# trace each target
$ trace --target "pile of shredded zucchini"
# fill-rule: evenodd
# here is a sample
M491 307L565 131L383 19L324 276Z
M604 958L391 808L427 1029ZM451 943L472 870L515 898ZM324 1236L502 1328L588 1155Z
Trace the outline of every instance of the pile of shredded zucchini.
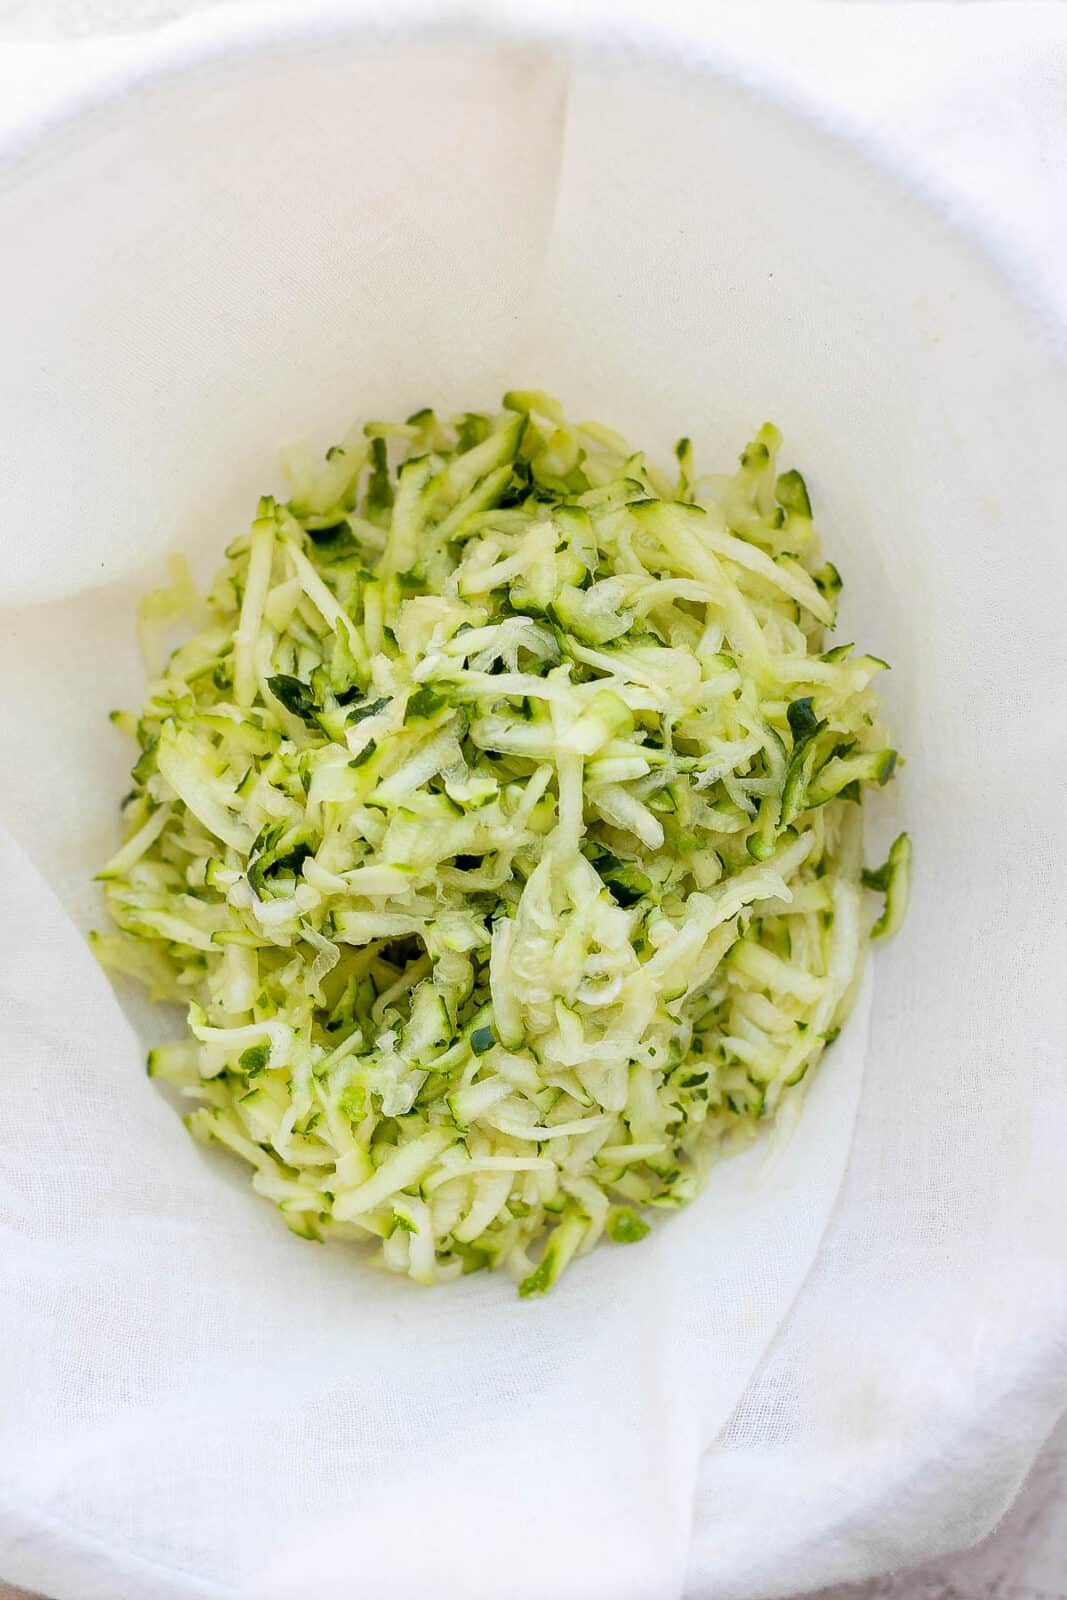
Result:
M776 468L779 433L765 424L731 476L698 476L688 440L679 442L673 482L599 423L569 424L552 398L508 393L501 414L367 424L317 462L304 452L289 455L290 502L263 499L205 604L178 563L172 586L145 600L141 633L151 677L141 715L113 714L141 746L124 812L127 841L100 874L118 934L94 937L102 959L188 1009L188 1037L152 1051L148 1069L194 1102L190 1130L238 1153L297 1234L368 1241L377 1264L427 1283L502 1264L526 1295L543 1291L602 1235L626 1243L646 1234L645 1210L688 1202L713 1156L770 1117L834 1039L857 988L867 936L864 885L886 897L872 934L892 933L905 911L909 845L901 835L881 869L863 872L863 786L885 784L895 768L870 684L885 663L846 644L824 649L842 583L819 553L804 479ZM161 645L176 624L192 635L165 660Z

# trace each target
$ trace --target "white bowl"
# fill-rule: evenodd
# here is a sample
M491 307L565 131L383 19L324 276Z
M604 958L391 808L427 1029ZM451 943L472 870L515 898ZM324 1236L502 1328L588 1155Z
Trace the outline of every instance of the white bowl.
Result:
M0 1571L62 1597L296 1594L310 1572L322 1595L345 1594L353 1551L367 1592L579 1597L711 1592L752 1596L825 1572L813 1550L843 1550L835 1575L863 1566L865 1530L882 1526L884 1560L906 1557L906 1532L885 1520L917 1472L986 1428L1002 1450L997 1474L926 1468L925 1490L948 1528L1003 1494L1062 1389L1053 1354L1066 1326L1062 1233L1064 480L1067 380L1048 331L972 244L845 146L700 60L581 39L571 59L548 28L436 27L315 6L301 19L208 18L162 38L10 154L0 177L0 433L4 454L3 819L30 860L11 859L0 1196L16 1227L11 1290L0 1316L9 1419L0 1450ZM753 1161L718 1172L706 1196L631 1256L600 1252L543 1308L517 1307L496 1280L420 1298L288 1237L222 1165L206 1163L137 1071L138 1046L75 935L99 915L87 878L111 847L124 755L103 717L137 695L132 603L174 546L207 560L246 522L286 440L339 437L354 417L486 404L512 383L544 385L660 452L688 432L705 464L727 463L765 415L777 421L812 490L827 549L846 575L845 633L894 663L884 700L909 764L877 827L912 829L918 859L907 930L879 957L862 1094L863 1028L852 1029L813 1087L799 1133L762 1184ZM771 1364L745 1389L787 1313Z

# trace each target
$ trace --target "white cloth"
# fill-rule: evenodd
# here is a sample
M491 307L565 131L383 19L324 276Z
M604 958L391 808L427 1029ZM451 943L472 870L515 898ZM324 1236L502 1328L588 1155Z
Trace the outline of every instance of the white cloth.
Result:
M872 7L766 14L757 28L694 15L684 25L615 6L597 34L591 8L495 13L498 36L487 50L435 15L411 44L408 6L255 23L229 8L138 45L91 46L92 70L55 69L61 107L105 81L141 86L14 164L0 190L5 546L0 672L3 694L0 1204L0 1573L64 1600L182 1600L195 1596L557 1596L559 1600L752 1600L867 1573L978 1537L1000 1513L1067 1398L1062 1356L1067 1323L1063 786L1066 779L1061 441L1067 428L1067 380L1048 306L1061 293L1009 152L989 140L1011 238L975 206L972 102L918 92L949 45L949 13L924 7L910 39L924 66L864 125L871 166L772 101L808 97L837 50L852 49L856 77L820 115L854 127L899 42L896 17ZM284 439L340 433L352 415L484 402L512 381L540 382L660 449L685 430L709 465L728 458L765 414L782 424L847 584L846 633L893 661L887 709L909 761L898 795L875 810L879 839L906 821L918 850L914 904L902 938L878 955L873 995L818 1073L793 1142L722 1166L699 1201L634 1251L601 1250L541 1305L518 1304L503 1281L473 1278L432 1294L370 1275L345 1252L295 1241L229 1163L195 1148L139 1067L156 1020L124 994L126 1017L80 941L100 914L88 876L112 845L125 755L104 714L138 696L131 605L174 545L207 562L248 515ZM1066 148L1052 89L1063 69L1067 13L1020 6L974 12L993 95ZM1030 309L982 257L977 236L1025 276ZM961 230L877 169L910 169ZM218 40L251 32L271 44L217 65ZM39 111L23 110L5 138L29 152ZM729 62L773 100L729 86Z

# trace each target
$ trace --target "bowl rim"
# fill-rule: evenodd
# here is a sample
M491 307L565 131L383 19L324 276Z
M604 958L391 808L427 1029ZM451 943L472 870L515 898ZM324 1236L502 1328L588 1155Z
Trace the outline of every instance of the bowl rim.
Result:
M852 122L810 101L765 70L739 65L715 40L713 28L702 33L697 16L668 15L618 22L597 1L576 21L566 0L542 0L519 13L484 0L391 0L387 7L370 0L287 0L279 6L245 5L205 10L139 34L101 42L90 51L84 42L66 41L65 51L84 51L94 70L69 85L44 108L0 133L0 196L26 183L79 141L150 106L153 98L192 77L229 73L297 51L311 54L339 45L378 47L457 43L566 50L613 65L641 59L684 78L748 97L767 115L803 128L833 159L850 163L918 217L942 225L980 270L988 271L1024 325L1039 318L1049 351L1062 371L1067 369L1067 323L1063 309L1046 294L1026 257L992 221L941 184L934 174ZM47 1525L54 1550L90 1563L103 1557L104 1569L115 1578L145 1564L127 1548L100 1551L82 1528ZM182 1593L225 1596L237 1592L150 1562L145 1573L154 1580L195 1585ZM38 1506L5 1508L46 1531Z
M79 68L39 111L28 110L0 128L0 200L76 142L188 78L232 71L296 51L309 54L339 45L395 46L460 43L502 48L554 49L609 65L642 59L655 68L748 97L770 115L800 126L838 160L849 161L928 220L939 224L994 274L1017 311L1040 322L1049 353L1067 367L1067 308L1042 281L1038 265L988 210L953 188L934 166L891 144L851 115L831 108L773 70L738 58L718 31L712 8L688 4L656 11L648 0L585 0L579 11L570 0L541 0L521 7L510 0L326 0L239 0L238 4L201 10L133 32L68 39L8 41L13 58L27 45L38 65L59 53Z

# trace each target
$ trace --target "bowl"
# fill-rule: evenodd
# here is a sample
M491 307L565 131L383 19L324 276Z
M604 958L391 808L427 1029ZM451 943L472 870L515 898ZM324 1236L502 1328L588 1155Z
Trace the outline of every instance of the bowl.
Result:
M1062 1234L1064 536L1059 446L1067 431L1061 335L935 205L668 29L636 45L590 23L567 35L552 22L313 5L298 14L208 16L151 40L0 155L5 567L0 655L5 741L4 1116L0 1124L0 1211L11 1233L3 1328L6 1429L0 1451L0 1571L59 1597L350 1594L352 1578L385 1594L613 1596L756 1595L871 1565L871 1541L905 1493L948 1529L999 1506L1063 1395L1054 1355L1067 1323ZM904 935L877 957L873 988L810 1090L795 1137L718 1168L702 1198L633 1253L600 1251L543 1306L521 1305L493 1278L422 1295L292 1238L229 1171L194 1147L140 1069L154 1023L128 994L118 1003L82 942L100 912L90 874L113 847L126 756L105 715L139 697L133 602L178 547L204 572L277 480L277 446L302 437L327 445L356 417L488 405L514 384L545 386L663 455L686 432L706 467L724 466L768 415L808 479L826 546L847 582L842 632L892 662L884 703L907 762L897 793L871 815L872 849L906 825L917 848L913 903ZM995 1473L937 1468L982 1435L999 1441ZM909 1553L888 1533L874 1562Z

